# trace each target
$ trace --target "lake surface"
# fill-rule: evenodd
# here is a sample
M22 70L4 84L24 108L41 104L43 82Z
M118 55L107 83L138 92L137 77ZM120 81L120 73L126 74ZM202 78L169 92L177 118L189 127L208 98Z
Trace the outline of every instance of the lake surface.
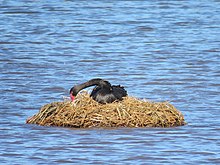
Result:
M81 1L71 0L38 1L28 0L11 1L0 0L0 93L1 97L0 126L0 164L129 164L220 164L220 46L220 0L170 1L127 1L85 0ZM75 84L81 83L96 77L107 79L113 84L122 84L127 90L129 95L154 101L169 101L184 114L187 125L173 128L129 128L107 129L75 129L52 127L46 127L25 124L26 118L35 114L44 104L61 100L69 95L69 89Z

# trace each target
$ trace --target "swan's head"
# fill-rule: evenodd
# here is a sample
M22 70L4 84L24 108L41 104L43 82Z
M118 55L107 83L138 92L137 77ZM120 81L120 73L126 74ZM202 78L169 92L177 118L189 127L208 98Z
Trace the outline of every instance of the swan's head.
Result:
M73 102L75 98L78 93L78 91L77 87L72 87L70 90L70 97Z

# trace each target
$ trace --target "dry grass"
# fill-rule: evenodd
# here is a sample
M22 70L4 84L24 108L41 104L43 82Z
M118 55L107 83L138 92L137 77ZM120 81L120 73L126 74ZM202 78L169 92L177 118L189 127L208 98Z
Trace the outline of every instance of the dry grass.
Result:
M47 126L57 126L79 128L102 127L166 127L181 126L186 124L184 120L184 116L174 106L167 102L150 102L141 100L131 97L126 97L123 101L119 102L115 102L110 104L100 104L91 99L87 93L78 94L74 103L69 101L59 102L55 102L48 104L44 105L37 114L27 120L27 123L31 124L35 124Z

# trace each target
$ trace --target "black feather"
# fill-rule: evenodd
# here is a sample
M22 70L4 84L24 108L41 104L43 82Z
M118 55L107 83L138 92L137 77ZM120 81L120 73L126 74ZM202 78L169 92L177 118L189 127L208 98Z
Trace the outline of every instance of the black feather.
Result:
M103 104L107 103L111 103L115 101L118 101L123 100L123 97L127 96L127 92L123 87L119 85L115 86L115 85L112 86L108 81L101 79L93 79L85 83L75 86L72 89L71 87L70 93L76 96L77 93L81 90L88 87L96 85L95 86L95 87L92 91L90 95L94 100L98 102Z

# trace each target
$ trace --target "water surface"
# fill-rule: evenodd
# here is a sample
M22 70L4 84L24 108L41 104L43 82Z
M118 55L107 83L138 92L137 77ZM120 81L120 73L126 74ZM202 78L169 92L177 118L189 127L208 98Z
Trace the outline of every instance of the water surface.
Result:
M171 1L94 1L76 1L72 0L36 1L29 0L13 1L0 0L0 67L1 71L0 78L1 100L0 123L1 137L0 164L143 164L220 164L220 116L219 112L220 102L220 57L220 1L192 1L188 2L175 0ZM63 96L68 96L69 89L74 85L96 77L100 77L108 80L112 83L125 86L130 96L148 99L154 101L169 101L183 113L188 125L174 128L140 128L100 129L75 129L51 127L45 127L25 124L26 118L38 112L39 108L46 103L63 100Z

